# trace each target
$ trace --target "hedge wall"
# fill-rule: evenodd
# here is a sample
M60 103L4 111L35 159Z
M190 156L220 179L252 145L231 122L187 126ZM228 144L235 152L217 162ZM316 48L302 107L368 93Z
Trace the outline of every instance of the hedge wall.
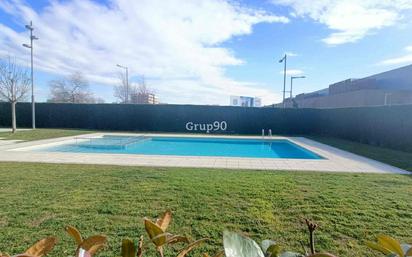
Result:
M186 132L186 122L200 123L204 124L222 120L227 122L227 130L219 133L238 134L261 134L262 129L272 129L273 134L310 134L315 116L312 110L288 109L253 108L188 105L140 105L108 104L65 104L37 103L36 108L36 127L41 128L75 128L99 130L124 131L180 132ZM18 127L31 127L31 105L27 103L17 103ZM10 126L10 104L1 103L0 108L0 126Z
M123 131L179 132L186 132L186 122L201 123L200 124L227 121L227 131L216 131L212 133L239 134L260 134L262 129L272 129L272 134L289 135L324 135L336 137L402 150L412 151L412 105L381 107L346 108L334 109L289 109L267 108L251 108L220 106L179 105L135 105L101 104L67 104L37 103L36 108L36 124L38 128L74 128L100 130ZM17 124L21 127L31 127L31 105L27 103L18 103L17 108ZM10 126L10 105L6 103L0 103L0 126ZM188 131L192 133L206 133L203 131Z
M322 109L318 111L317 122L317 126L314 130L315 133L321 135L327 135L335 137L342 138L368 144L412 152L412 105L401 105L397 106L366 107L358 108Z

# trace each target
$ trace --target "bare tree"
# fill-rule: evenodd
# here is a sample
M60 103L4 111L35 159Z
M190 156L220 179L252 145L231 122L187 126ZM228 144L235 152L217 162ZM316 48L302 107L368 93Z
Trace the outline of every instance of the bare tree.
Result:
M150 94L154 94L154 90L148 87L146 83L145 77L143 76L140 83L139 84L136 91L137 91L137 94L146 95Z
M114 97L116 97L120 103L129 103L130 101L130 96L136 91L136 87L134 84L130 83L128 83L126 76L124 73L119 73L118 78L119 76L120 82L120 84L114 87Z
M47 102L70 103L94 103L97 101L93 94L89 89L89 83L81 72L75 72L67 77L56 80L49 81L50 93L50 97Z
M16 103L25 99L30 89L30 79L25 69L21 68L16 64L15 60L12 61L9 56L8 61L0 60L0 99L4 100L11 103L12 121L12 133L16 133Z
M135 86L130 96L131 96L130 102L134 104L145 104L149 103L149 101L150 95L154 95L154 90L147 86L144 76L143 76L141 80L137 86Z

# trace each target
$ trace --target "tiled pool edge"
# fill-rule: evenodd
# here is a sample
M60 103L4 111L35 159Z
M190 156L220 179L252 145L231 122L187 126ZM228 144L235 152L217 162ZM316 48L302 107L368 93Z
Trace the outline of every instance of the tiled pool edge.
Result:
M59 144L64 141L71 140L82 135L77 136L26 142L12 145L0 146L0 161L27 162L56 163L93 164L132 166L178 167L199 168L251 169L256 170L282 170L305 171L346 172L371 173L384 173L411 174L411 173L389 165L357 155L301 137L273 137L273 139L287 139L296 144L326 158L322 160L279 159L224 157L199 157L155 155L104 154L33 152L27 150L33 149L40 145L49 144ZM100 136L105 134L122 135L143 135L141 134L119 133L93 133L86 136ZM250 136L223 136L209 135L214 137L231 138L247 138L259 139L262 137ZM203 135L175 135L173 136L192 137L206 137ZM174 134L146 134L157 136L170 136Z

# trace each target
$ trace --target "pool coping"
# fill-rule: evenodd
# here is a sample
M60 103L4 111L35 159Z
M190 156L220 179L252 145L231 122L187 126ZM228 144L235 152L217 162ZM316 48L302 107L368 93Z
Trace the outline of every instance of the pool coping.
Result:
M63 144L81 137L98 137L103 135L146 136L173 137L190 137L244 139L263 139L259 136L198 135L193 135L150 133L95 133L66 137L25 142L13 144L0 145L0 161L25 162L60 163L87 164L101 164L110 165L133 166L176 167L205 168L245 169L260 170L279 170L302 171L344 172L367 173L381 173L412 174L409 172L387 164L332 147L303 137L287 137L280 136L266 137L266 139L286 139L324 158L320 159L255 158L233 157L198 156L153 155L121 154L99 153L36 152L30 151L40 147Z

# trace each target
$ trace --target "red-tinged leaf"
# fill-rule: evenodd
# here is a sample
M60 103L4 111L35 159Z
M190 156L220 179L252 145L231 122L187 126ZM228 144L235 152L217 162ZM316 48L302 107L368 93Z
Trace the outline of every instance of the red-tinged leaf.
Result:
M107 237L102 235L95 235L86 239L80 244L79 249L83 249L87 251L91 254L94 254L90 251L92 250L96 251L96 248L99 249L103 246L101 245L105 245L107 241Z
M121 254L122 257L135 257L136 253L136 248L133 242L134 241L132 241L128 239L123 239L122 243Z
M57 242L57 238L55 237L47 237L37 242L32 246L28 249L26 250L25 254L38 257L41 257L45 255L51 251Z
M167 235L159 226L148 219L144 219L145 229L149 236L149 237L154 244L158 247L159 247L163 246L166 242Z
M166 210L161 217L157 220L156 224L165 232L168 227L170 223L172 218L172 214L170 210Z
M83 240L81 235L80 233L75 227L71 226L67 226L65 229L68 234L76 241L77 245L80 245L81 244Z
M207 240L209 239L207 238L202 238L204 239L200 239L190 244L186 247L179 253L177 257L184 257L191 251L202 243L206 241Z

